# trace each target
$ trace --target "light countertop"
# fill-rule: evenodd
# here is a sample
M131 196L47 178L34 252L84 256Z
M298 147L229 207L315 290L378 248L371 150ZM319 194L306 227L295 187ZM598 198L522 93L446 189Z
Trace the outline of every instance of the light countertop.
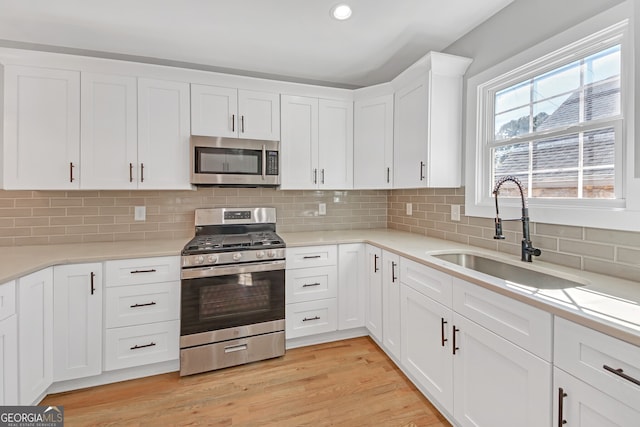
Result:
M573 269L535 260L530 264L521 262L518 257L457 243L389 229L363 230L348 230L288 233L279 233L284 239L288 247L348 243L369 243L407 258L560 316L631 343L640 347L640 283ZM106 260L178 255L189 239L162 240L13 247L0 248L0 284L53 265L102 261ZM587 282L586 286L566 289L542 290L523 287L435 258L429 254L461 251L484 255L523 267L581 282Z

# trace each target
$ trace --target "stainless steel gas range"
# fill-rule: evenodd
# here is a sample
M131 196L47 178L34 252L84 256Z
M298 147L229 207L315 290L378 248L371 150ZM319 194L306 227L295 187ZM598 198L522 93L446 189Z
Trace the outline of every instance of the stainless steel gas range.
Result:
M275 232L276 215L274 208L219 208L215 209L197 209L195 215L196 236L182 250L181 291L180 375L188 375L280 356L285 353L285 243Z

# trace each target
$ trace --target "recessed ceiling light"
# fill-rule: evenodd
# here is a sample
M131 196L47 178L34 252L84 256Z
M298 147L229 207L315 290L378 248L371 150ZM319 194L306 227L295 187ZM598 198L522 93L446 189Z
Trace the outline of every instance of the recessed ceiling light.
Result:
M352 10L350 6L346 4L338 4L331 9L331 16L337 20L346 20L350 18L352 14Z

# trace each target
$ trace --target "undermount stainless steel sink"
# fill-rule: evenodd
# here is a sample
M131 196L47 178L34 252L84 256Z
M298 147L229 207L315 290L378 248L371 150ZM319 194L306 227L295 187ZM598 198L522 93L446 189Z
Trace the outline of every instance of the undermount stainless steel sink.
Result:
M469 253L448 253L444 254L437 254L431 255L437 258L476 271L495 277L500 278L512 283L540 289L563 289L583 286L587 283L582 283L517 266L478 255Z

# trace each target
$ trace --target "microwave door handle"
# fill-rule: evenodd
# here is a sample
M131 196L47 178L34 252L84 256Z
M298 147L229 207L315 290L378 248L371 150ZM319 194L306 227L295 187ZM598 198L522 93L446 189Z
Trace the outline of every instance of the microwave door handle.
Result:
M262 180L264 181L266 178L266 147L263 143L262 148Z

